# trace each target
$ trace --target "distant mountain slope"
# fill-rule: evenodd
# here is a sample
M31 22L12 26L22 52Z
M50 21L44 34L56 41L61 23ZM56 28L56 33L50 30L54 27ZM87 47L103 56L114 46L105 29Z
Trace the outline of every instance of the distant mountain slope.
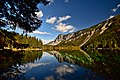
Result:
M118 15L113 18L109 20L105 21L104 25L101 27L100 28L98 32L92 36L90 40L82 47L86 47L84 48L88 47L87 48L93 47L91 48L116 48L120 47L120 15Z
M52 45L67 46L73 46L88 47L96 48L99 47L104 47L115 48L120 47L120 15L118 15L113 18L102 22L98 24L86 29L80 30L76 32L64 35L62 34L58 35L58 37L53 41L49 43L48 44L48 45Z

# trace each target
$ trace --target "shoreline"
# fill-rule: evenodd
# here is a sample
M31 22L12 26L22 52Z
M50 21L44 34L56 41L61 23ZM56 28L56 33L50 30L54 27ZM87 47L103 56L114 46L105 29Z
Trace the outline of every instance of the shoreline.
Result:
M33 50L38 51L42 51L42 49L38 48L29 48L21 49L11 48L13 49L7 48L9 49L0 49L1 50L6 50L19 51L35 51Z
M35 51L33 50L37 51L48 50L70 50L68 49L64 48L60 49L62 48L58 49L60 48L55 49L47 48L43 49L45 48L41 49L43 48L26 48L22 49L12 48L6 48L4 49L0 49L1 50L6 50L19 51ZM111 48L113 49L107 48L98 48L95 50L120 50L120 48ZM73 50L80 50L82 48L78 49L70 49ZM92 48L90 49L95 49L93 48ZM87 49L86 47L85 49Z

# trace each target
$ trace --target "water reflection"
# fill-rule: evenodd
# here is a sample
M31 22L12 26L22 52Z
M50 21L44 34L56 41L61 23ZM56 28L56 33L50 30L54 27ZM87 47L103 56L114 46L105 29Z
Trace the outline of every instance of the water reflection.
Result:
M83 51L79 50L81 51L77 50L71 50L73 51L67 50L62 50L60 51L49 51L49 53L54 55L59 61L60 62L68 62L73 64L77 64L81 66L82 65L83 66L84 64L84 66L88 65L92 65L94 61L92 59L89 55L88 57L88 54L84 52L83 54Z
M91 69L96 72L98 72L104 74L111 79L115 80L119 80L120 76L120 50L111 50L107 49L109 50L104 49L102 50L87 50L86 52L90 54L90 55L94 60L94 66L91 66Z
M66 57L57 51L49 51L49 53L55 56L59 62L68 62L74 64L76 62L72 61L74 60L69 57L67 55ZM65 52L65 54L66 54L66 53Z
M94 59L93 55L89 54L90 57L86 56L83 52L77 51L65 51L61 50L63 51L55 51L41 52L35 51L21 52L17 52L7 51L2 54L0 54L0 80L102 80L106 79L103 75L96 73L95 69L91 69L96 67L91 66L96 62L93 62L97 60L92 61L88 58L90 58ZM5 55L3 54L7 54L7 56Z
M43 54L40 60L36 61L35 63L48 63L50 64L44 65L40 65L29 70L24 74L24 76L27 80L31 79L40 80L50 80L48 79L55 80L80 80L78 79L82 80L80 79L84 80L87 79L91 80L96 79L103 79L103 77L99 75L98 75L90 70L87 69L83 67L81 67L77 65L68 63L69 62L59 62L55 57L55 56L50 54L46 52L43 52Z
M12 79L17 80L21 80L21 78L23 75L23 73L19 70L21 69L19 69L21 65L24 66L27 64L25 63L35 63L33 62L41 58L42 54L42 52L39 52L39 53L35 51L26 52L22 51L16 52L9 50L1 50L0 53L0 80L14 80Z

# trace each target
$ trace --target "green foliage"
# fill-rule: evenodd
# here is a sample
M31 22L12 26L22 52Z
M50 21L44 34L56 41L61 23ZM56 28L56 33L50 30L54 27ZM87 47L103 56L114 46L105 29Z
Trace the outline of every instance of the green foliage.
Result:
M15 36L16 42L23 44L29 44L29 48L39 48L37 47L41 48L43 44L42 41L34 37L29 36L21 34L22 35L17 34L19 35Z
M22 60L21 57L25 56L23 54L19 52L15 52L11 50L0 50L0 73L1 71L0 75L2 72L6 72L8 70L14 65L14 67L17 63L20 64L18 63Z
M18 75L21 75L21 71L20 73L19 69L21 65L25 65L27 63L34 63L34 61L40 59L42 56L42 52L40 51L28 51L30 52L26 51L19 51L5 50L0 50L0 80L13 80L13 78L19 80L21 79L21 76L17 78L14 78ZM13 72L15 73L17 74L13 74ZM10 77L11 76L13 77Z
M93 70L97 72L105 74L109 76L110 74L110 76L115 78L115 80L116 80L116 79L120 74L120 67L119 69L120 63L120 53L119 55L120 51L120 50L108 50L104 49L100 50L91 49L93 50L89 50L85 51L92 57L93 60L94 58L94 65L91 65Z
M5 30L0 29L0 48L2 48L7 47L5 46L12 47L10 46L14 44L13 43L15 40L14 36L17 34L13 32L9 32Z
M35 13L35 12L39 12L39 9L37 8L37 4L41 3L45 5L46 5L50 2L46 0L3 0L1 1L0 2L0 27L3 26L1 27L8 25L11 27L9 28L15 29L17 26L27 31L27 32L31 32L37 29L41 26L42 21L39 19Z
M33 48L41 48L43 44L42 41L34 37L29 36L21 34L21 35L18 34L14 32L9 32L5 30L0 29L0 49L4 49L4 47L11 48L28 48L26 47Z
M120 15L119 15L114 18L109 20L109 22L113 22L112 23L105 32L100 35L99 32L99 31L95 34L94 34L90 40L82 47L85 48L91 48L89 47L96 48L113 48L111 49L115 48L119 48L120 46L120 22L119 24L120 19ZM105 24L103 23L105 22L101 23L101 24ZM101 28L103 25L100 27Z
M34 61L41 58L42 56L42 51L22 51L24 52L20 52L24 55L22 58L22 59L21 63L25 64L30 63L34 63Z

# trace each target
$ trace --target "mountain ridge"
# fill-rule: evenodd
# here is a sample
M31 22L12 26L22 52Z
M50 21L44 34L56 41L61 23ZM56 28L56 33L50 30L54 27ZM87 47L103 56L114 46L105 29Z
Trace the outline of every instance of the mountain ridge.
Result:
M101 37L105 35L109 35L110 34L105 32L109 31L107 32L112 31L109 33L113 33L114 35L118 33L116 33L118 28L119 30L120 28L120 22L119 24L120 20L120 15L116 15L116 16L110 19L107 19L107 20L97 24L91 27L85 29L79 30L79 31L67 34L62 34L58 35L56 39L53 41L47 44L47 45L60 46L72 46L70 45L75 46L80 46L80 47L84 46L88 47L87 46L86 44L90 43L93 38L98 39L100 38L98 37ZM113 40L113 42L110 42L115 44L111 44L112 45L117 44L115 45L119 46L117 42L116 43L114 42L116 40ZM97 42L100 46L102 42L99 41ZM117 39L115 38L120 37L118 35L114 38ZM106 45L104 47L108 46L108 43L106 43ZM107 39L106 39L107 41L109 40ZM95 42L94 40L93 42Z

